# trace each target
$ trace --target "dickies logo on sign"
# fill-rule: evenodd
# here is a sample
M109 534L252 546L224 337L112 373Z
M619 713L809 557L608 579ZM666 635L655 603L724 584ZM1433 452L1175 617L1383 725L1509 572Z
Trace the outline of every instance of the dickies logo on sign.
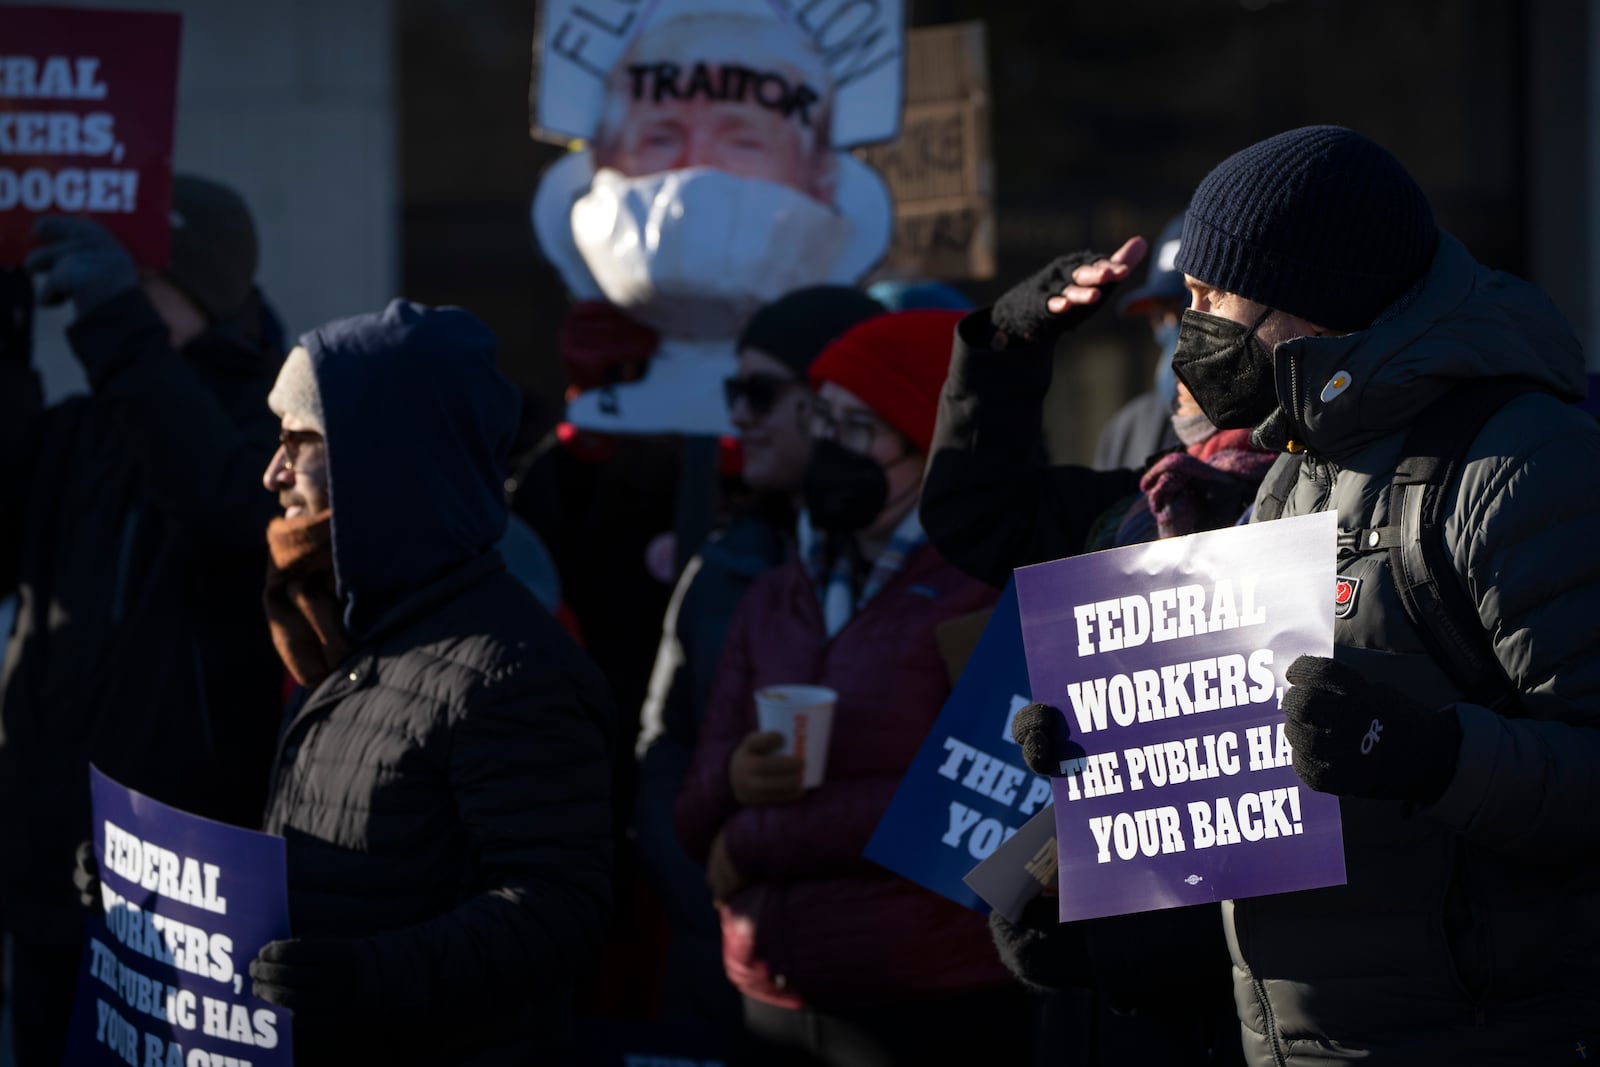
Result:
M1361 580L1344 576L1336 576L1335 597L1335 618L1347 618L1355 609Z

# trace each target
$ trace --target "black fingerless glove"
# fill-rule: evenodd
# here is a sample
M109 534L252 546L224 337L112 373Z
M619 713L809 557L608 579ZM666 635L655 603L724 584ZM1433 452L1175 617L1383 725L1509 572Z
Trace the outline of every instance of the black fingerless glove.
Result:
M1024 339L1040 345L1051 345L1060 334L1079 325L1107 302L1105 298L1115 289L1117 282L1101 286L1102 299L1093 304L1072 306L1058 314L1049 310L1047 303L1072 282L1073 270L1109 257L1101 253L1086 250L1060 256L1028 278L1007 290L995 303L991 312L991 322L1010 339Z

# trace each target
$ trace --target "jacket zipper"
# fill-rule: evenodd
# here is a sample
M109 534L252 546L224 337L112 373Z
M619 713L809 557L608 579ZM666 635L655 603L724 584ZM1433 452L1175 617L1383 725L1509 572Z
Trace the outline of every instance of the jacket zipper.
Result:
M1288 368L1288 403L1282 406L1288 418L1291 440L1299 448L1303 449L1309 447L1300 417L1302 407L1299 383L1298 361L1291 356L1285 360Z
M1267 1038L1271 1045L1274 1063L1279 1067L1287 1067L1287 1061L1281 1044L1273 1010L1263 982L1259 979L1252 977L1252 985L1263 1015Z

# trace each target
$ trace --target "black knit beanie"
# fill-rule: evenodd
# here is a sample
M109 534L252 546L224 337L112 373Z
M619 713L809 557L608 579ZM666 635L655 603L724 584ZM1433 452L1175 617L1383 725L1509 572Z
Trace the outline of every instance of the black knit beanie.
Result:
M1439 234L1425 194L1395 157L1367 137L1338 126L1311 126L1292 130L1259 142L1229 157L1201 181L1186 212L1176 268L1204 283L1332 329L1351 331L1366 328L1428 269Z
M820 285L794 291L761 308L751 319L737 342L739 348L756 348L782 361L803 381L811 364L829 344L857 324L885 313L884 306L858 289L843 286Z
M213 322L227 318L241 308L253 289L258 257L257 235L252 218L242 198L232 189L212 181L189 175L176 175L173 181L171 208L170 259L166 275Z

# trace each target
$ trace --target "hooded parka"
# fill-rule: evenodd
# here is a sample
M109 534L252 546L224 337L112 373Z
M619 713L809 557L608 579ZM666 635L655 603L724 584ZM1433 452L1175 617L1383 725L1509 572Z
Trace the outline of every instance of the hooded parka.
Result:
M507 521L500 474L520 409L514 388L494 369L494 337L470 314L395 301L384 313L333 323L303 337L324 409L335 574L351 651L327 678L292 706L280 735L264 829L286 838L291 926L296 937L359 938L366 965L351 979L349 1024L319 1027L314 1043L297 1029L296 1062L507 1064L570 1062L573 983L597 958L610 905L609 694L597 670L503 563L494 547Z

